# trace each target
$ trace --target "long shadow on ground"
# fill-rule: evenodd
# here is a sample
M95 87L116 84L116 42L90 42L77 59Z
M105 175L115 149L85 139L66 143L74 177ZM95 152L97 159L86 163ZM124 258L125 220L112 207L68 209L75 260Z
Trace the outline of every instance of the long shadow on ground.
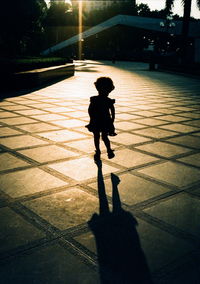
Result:
M152 283L147 263L141 247L139 237L136 228L137 222L131 213L122 209L117 185L118 186L120 180L117 175L111 174L112 188L112 201L113 205L112 212L110 212L108 202L105 191L105 187L103 178L101 161L97 163L98 169L98 182L99 208L99 215L95 213L89 221L88 223L95 237L98 257L99 268L101 283L104 284L148 284Z

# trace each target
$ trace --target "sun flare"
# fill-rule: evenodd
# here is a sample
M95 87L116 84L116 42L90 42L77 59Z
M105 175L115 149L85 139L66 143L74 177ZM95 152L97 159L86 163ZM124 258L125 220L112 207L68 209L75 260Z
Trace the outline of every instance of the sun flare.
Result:
M82 20L82 1L80 1L82 0L78 1L78 5L79 17L79 58L81 61L82 57L82 49L83 41L82 34L83 28L82 30L83 25Z

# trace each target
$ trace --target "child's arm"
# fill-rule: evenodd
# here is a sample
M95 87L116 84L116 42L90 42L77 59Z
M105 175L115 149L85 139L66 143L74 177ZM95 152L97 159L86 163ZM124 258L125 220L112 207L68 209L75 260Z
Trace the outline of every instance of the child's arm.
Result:
M115 108L113 104L110 109L111 111L111 117L113 123L115 119Z
M93 113L93 109L91 103L90 104L88 108L88 113L90 117L91 117Z
M90 117L94 116L95 110L93 99L91 96L90 101L90 103L88 108L88 112Z

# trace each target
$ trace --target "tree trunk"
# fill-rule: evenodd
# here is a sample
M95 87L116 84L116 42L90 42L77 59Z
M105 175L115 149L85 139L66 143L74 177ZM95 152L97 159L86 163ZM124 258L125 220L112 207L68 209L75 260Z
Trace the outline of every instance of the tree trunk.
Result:
M190 18L191 8L191 4L192 0L185 0L184 7L183 21L182 28L182 34L183 38L187 38L189 33L189 24Z
M182 62L184 65L190 63L190 57L188 53L189 53L188 49L188 45L189 27L190 22L191 4L192 0L185 0L184 3L184 12L183 16L182 31Z

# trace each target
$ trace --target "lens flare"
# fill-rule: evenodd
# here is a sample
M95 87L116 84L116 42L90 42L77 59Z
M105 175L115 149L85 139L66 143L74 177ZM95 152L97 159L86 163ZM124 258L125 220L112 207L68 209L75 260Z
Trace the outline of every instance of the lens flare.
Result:
M82 2L81 0L78 2L79 4L78 8L79 6L79 45L78 49L79 55L79 60L83 59L82 58L82 46L83 42L82 33Z

